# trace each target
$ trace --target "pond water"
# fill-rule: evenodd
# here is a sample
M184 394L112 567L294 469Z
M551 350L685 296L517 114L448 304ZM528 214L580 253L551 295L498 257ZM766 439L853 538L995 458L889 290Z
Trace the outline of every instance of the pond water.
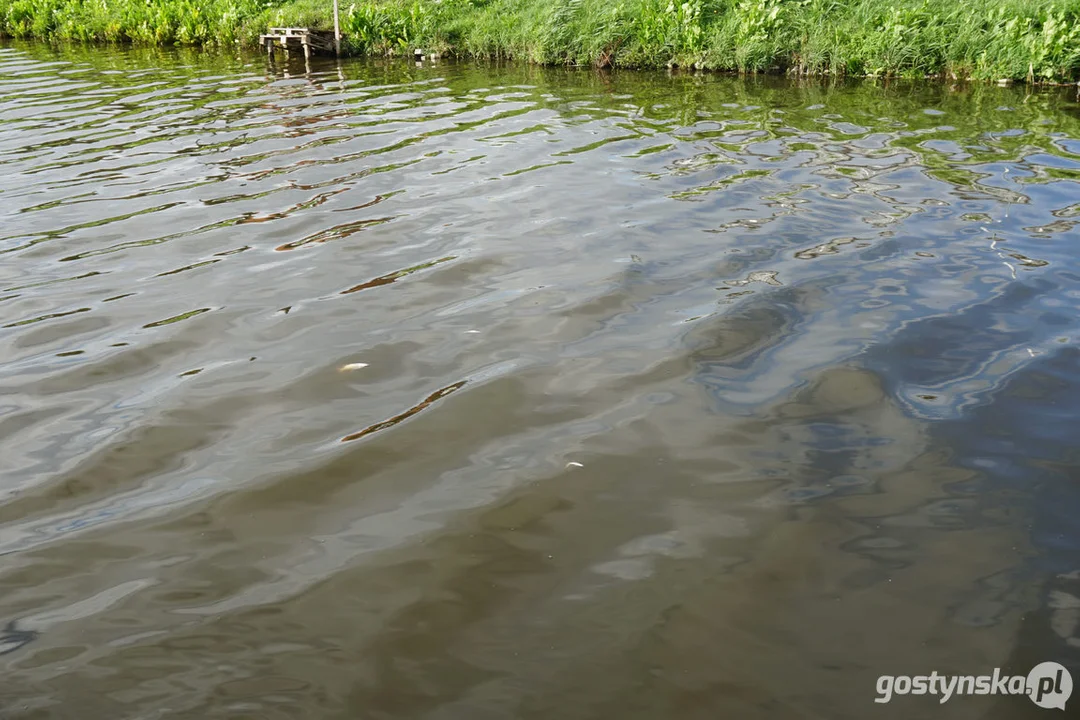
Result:
M901 697L875 704L879 675L1024 673L1043 660L1065 663L1080 684L1080 315L1080 107L1075 90L828 82L439 63L277 62L256 56L8 44L0 49L0 712L6 718L468 718L1019 718L1046 713L1024 697Z

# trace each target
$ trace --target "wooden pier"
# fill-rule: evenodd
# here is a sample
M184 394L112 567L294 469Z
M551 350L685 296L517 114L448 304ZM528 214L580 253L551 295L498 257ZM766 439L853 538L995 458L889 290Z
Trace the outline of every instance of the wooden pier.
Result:
M313 54L320 55L338 55L336 39L334 31L319 31L308 28L282 27L272 27L268 33L260 36L260 42L266 49L268 56L273 60L274 48L282 48L287 59L292 51L302 51L305 59L309 59Z

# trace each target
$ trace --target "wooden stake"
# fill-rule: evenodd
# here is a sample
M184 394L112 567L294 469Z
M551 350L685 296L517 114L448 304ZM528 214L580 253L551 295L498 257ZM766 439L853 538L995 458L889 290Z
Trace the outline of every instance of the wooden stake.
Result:
M335 41L335 53L337 57L340 57L340 42L341 38L339 20L338 0L333 0L334 21Z

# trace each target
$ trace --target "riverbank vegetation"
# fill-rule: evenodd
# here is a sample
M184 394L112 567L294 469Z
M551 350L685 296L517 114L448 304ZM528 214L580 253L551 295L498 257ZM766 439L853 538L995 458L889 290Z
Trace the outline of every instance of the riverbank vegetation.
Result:
M1076 82L1080 77L1080 0L714 0L341 0L342 26L349 52L356 54L410 54L414 47L469 58L516 59L539 63L631 67L664 67L855 76L945 77L1038 82ZM216 45L250 44L272 24L332 28L332 0L0 0L0 34L65 41L99 41L147 44Z

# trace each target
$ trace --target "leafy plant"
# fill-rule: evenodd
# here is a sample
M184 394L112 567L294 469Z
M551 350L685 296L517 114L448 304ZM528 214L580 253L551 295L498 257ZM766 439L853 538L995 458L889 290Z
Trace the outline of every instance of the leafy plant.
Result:
M473 57L518 58L535 62L660 67L670 64L747 71L791 68L806 73L918 77L941 74L986 79L1006 78L1062 82L1080 80L1080 0L837 0L417 0L353 0L343 9L342 26L349 52L398 55L417 47ZM129 42L142 44L225 45L252 42L270 26L333 27L329 0L0 0L0 35L79 41Z

